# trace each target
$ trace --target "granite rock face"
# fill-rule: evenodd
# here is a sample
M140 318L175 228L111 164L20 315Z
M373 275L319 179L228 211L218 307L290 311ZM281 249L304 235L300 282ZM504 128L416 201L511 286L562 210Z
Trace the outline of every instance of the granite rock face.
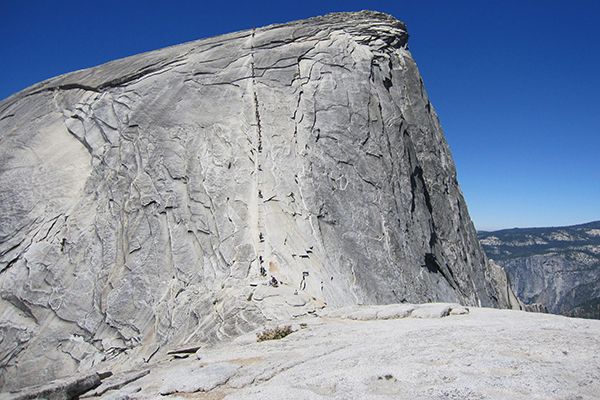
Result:
M365 304L451 302L471 306L510 307L499 280L493 278L457 182L452 156L407 44L405 25L388 15L372 12L336 14L215 37L143 54L50 79L14 95L0 103L0 363L5 390L111 365L127 368L176 347L231 338L252 330L264 322L306 314L325 306L331 308Z
M581 317L600 319L600 220L585 224L563 227L513 229L480 233L481 243L489 257L504 268L510 277L513 291L528 305L535 303L553 313Z

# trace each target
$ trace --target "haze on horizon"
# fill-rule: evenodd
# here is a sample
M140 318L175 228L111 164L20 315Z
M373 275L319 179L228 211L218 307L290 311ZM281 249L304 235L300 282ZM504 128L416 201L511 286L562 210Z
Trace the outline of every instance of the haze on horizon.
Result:
M587 0L569 3L556 1L482 2L475 1L418 3L407 1L306 1L301 8L297 4L268 1L259 3L232 1L225 8L213 2L199 1L182 1L175 4L151 0L143 2L109 0L101 3L63 1L59 3L36 0L28 2L0 1L0 46L5 62L0 65L0 100L40 81L75 70L92 67L119 58L220 34L341 11L376 10L390 14L407 23L410 49L418 65L431 101L440 118L457 167L458 177L474 223L479 230L494 230L518 227L564 226L600 220L600 112L600 78L596 67L600 65L599 26L600 3Z

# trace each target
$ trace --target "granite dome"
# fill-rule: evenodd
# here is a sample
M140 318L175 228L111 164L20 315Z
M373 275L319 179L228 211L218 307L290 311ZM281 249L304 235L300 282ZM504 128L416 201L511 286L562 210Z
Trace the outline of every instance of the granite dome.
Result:
M213 342L252 331L267 320L283 320L320 309L370 304L445 302L505 308L515 304L502 271L490 266L479 243L458 183L450 151L408 46L405 25L389 15L368 11L336 14L229 34L153 51L47 80L0 102L0 306L1 324L0 363L4 388L13 388L114 364L129 365L190 343Z

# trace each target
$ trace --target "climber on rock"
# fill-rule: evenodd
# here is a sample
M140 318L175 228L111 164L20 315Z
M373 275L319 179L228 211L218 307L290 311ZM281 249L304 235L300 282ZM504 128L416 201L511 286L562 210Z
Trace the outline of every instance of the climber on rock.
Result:
M306 277L309 276L309 272L307 271L303 271L303 276L300 285L300 290L305 290L306 286Z
M271 280L269 281L269 285L274 287L278 287L279 285L279 283L277 279L272 275L271 276Z

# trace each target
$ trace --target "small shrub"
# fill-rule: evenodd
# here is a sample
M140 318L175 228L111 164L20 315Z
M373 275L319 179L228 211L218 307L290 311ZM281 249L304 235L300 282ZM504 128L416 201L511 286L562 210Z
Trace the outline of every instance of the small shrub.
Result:
M269 340L274 340L281 339L294 332L291 327L291 324L286 326L282 327L277 326L277 328L267 329L261 333L257 333L257 337L259 342Z

